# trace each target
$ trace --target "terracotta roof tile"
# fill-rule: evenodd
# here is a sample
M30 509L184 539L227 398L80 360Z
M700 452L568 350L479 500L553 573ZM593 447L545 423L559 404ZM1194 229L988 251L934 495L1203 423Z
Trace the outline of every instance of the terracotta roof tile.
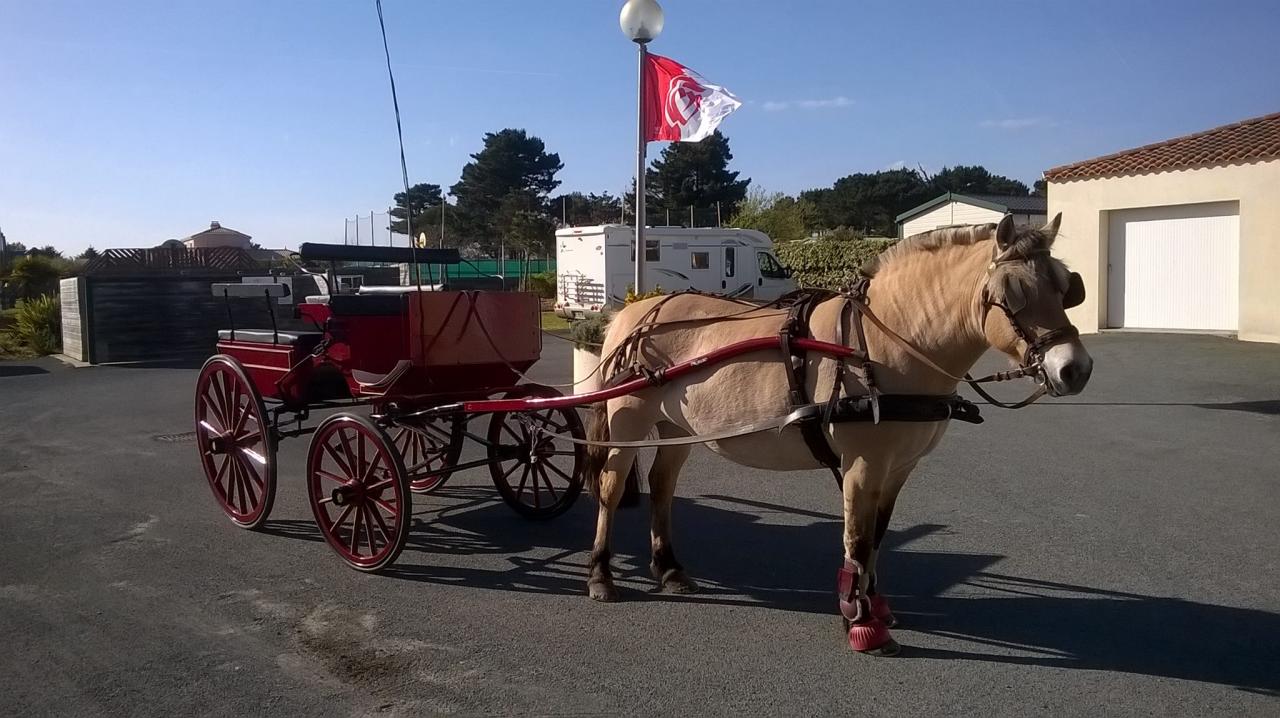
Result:
M1043 176L1050 181L1066 181L1077 179L1146 173L1265 160L1280 157L1280 112L1197 133L1047 170Z

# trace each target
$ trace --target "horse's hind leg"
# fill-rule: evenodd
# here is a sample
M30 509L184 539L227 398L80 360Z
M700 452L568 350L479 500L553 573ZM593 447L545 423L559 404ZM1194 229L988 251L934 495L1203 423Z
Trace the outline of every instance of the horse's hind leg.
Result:
M675 555L671 539L671 517L672 503L680 470L690 454L692 446L688 445L659 447L648 476L650 492L652 561L649 568L662 589L676 593L691 593L697 590L697 586L687 575ZM659 436L664 439L686 435L665 423L658 426Z

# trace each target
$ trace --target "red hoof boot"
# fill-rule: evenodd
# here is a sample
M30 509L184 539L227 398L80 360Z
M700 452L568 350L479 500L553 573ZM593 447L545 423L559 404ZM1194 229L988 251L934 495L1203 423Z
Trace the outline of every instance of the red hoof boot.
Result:
M900 648L898 643L893 639L887 626L878 618L873 617L868 621L862 623L850 624L848 631L848 639L851 650L877 656L889 656L897 654Z
M869 596L870 609L873 617L883 622L888 628L892 628L896 626L898 622L893 614L886 598L881 594L875 594Z

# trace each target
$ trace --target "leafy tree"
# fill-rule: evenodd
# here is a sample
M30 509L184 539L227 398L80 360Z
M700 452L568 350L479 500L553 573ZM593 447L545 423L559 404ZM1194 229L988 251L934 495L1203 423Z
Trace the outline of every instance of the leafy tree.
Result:
M710 208L719 202L724 216L734 216L739 203L745 198L750 179L738 180L739 172L729 170L728 166L733 157L727 137L718 131L698 143L675 142L667 146L646 172L647 210L655 216L660 212L671 211L673 215L683 218L689 207Z
M391 216L390 227L391 231L398 234L410 235L413 240L422 232L434 229L437 236L441 207L443 203L442 191L440 185L429 183L420 183L411 186L408 192L399 192L394 195L394 206L390 211ZM407 227L406 219L410 220Z
M450 188L457 201L458 229L463 236L490 249L501 228L499 224L499 210L506 197L518 193L535 202L545 214L545 197L560 184L554 175L564 167L557 153L547 153L543 140L520 129L506 129L484 135L484 146L463 169L460 181Z
M51 259L55 259L62 258L62 252L51 245L46 245L39 248L32 248L26 251L28 256L40 256L47 257Z
M584 194L580 192L573 192L552 197L547 204L552 218L564 223L568 226L589 226L621 222L622 200L606 192L599 194Z
M82 260L91 261L99 257L100 253L91 245L85 249L77 258Z
M1035 181L1033 187L1032 196L1041 197L1047 197L1047 184L1046 180L1042 178Z
M830 189L811 190L800 195L815 205L819 223L825 228L846 227L868 234L891 236L896 234L896 215L931 198L941 191L930 187L916 171L907 169L896 169L872 173L858 173L838 179Z
M554 237L555 225L543 210L542 200L530 192L514 191L505 196L500 203L496 218L497 224L509 252L513 250L522 256L521 282L524 283L528 274L528 260L532 254L545 255L549 253Z
M730 220L730 226L759 230L770 236L776 243L801 239L807 236L809 228L812 224L816 209L810 201L791 197L781 193L770 193L758 188L753 188L739 205L736 213Z
M932 178L932 185L942 192L947 191L965 194L990 194L1012 196L1026 196L1030 194L1029 188L1023 182L999 175L994 175L984 167L959 165L954 167L945 167Z

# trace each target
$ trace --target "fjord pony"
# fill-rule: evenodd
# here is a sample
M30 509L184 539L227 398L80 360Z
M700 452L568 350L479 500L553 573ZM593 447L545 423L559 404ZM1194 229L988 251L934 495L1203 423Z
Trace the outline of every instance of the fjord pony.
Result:
M1016 359L1027 353L1026 335L1064 337L1039 349L1050 394L1068 396L1084 389L1093 361L1070 327L1063 305L1069 282L1066 267L1048 254L1058 229L1059 216L1042 228L1015 228L1009 216L997 225L948 227L907 238L862 268L871 277L866 302L884 324L953 376L964 375L991 346ZM844 523L840 599L854 650L887 654L897 649L887 630L893 617L876 588L876 558L899 493L917 463L939 443L949 424L941 422L834 423L823 432L841 462ZM788 382L782 352L773 349L744 355L684 378L594 406L592 439L620 441L642 441L654 428L662 438L709 434L788 413ZM650 369L690 359L741 340L778 334L786 312L767 309L744 313L742 304L706 295L687 294L665 299L648 299L625 307L611 322L604 345L606 358L641 323L649 324L639 357ZM636 448L593 448L586 476L600 503L587 587L591 598L605 602L619 599L610 568L610 533ZM676 558L671 539L671 504L679 474L692 446L659 447L648 477L650 487L652 571L664 590L687 593L697 588ZM915 359L899 342L866 321L865 337L879 391L889 394L947 395L955 392L958 383ZM784 471L821 468L796 427L708 443L716 453L745 466ZM827 342L856 335L846 314L844 331L837 333L843 299L837 296L818 305L811 318L811 336ZM807 359L807 391L816 402L828 400L835 380L835 360L812 353ZM844 396L859 396L868 393L855 372L844 373ZM605 377L628 367L605 366Z

